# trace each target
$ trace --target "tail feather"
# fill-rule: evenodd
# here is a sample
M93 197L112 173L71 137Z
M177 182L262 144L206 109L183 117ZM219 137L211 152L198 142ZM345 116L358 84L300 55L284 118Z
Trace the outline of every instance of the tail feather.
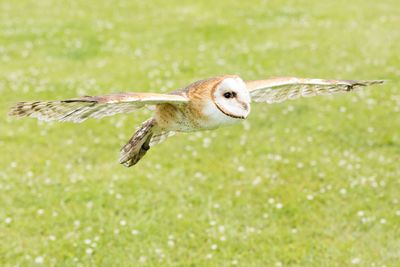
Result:
M136 164L146 153L150 148L150 142L154 133L155 133L155 129L156 123L154 119L146 120L130 139L127 144L122 147L120 155L119 162L120 163L127 167L130 167Z

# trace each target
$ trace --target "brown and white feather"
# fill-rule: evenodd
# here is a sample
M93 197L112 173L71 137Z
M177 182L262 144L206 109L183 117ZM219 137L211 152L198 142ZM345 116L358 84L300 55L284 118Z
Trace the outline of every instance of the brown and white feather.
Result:
M163 103L178 104L185 104L189 101L186 97L178 95L166 94L142 93L119 93L101 96L87 96L79 98L55 101L20 102L12 107L9 114L20 117L33 117L47 121L62 121L81 122L89 118L94 118L98 119L106 116L110 116L121 113L129 113L134 111L147 105L154 105Z

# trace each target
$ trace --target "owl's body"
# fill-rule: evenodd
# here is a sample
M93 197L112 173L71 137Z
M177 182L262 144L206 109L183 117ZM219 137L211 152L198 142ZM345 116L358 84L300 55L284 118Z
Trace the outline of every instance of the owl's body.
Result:
M155 106L154 114L149 120L145 121L128 142L121 150L120 162L128 167L137 163L146 153L149 148L163 141L175 132L189 132L215 129L219 127L234 124L246 119L250 112L251 101L273 103L295 98L350 91L355 88L380 83L384 81L361 81L339 80L304 79L291 77L252 81L243 81L238 75L223 75L195 82L184 88L167 94L139 93L123 93L92 97L88 96L74 99L55 101L19 102L11 110L9 115L35 117L42 120L51 120L81 122L90 117L99 118L116 114L131 112L146 105Z
M172 92L171 94L179 95L190 99L189 103L185 105L162 104L156 105L154 117L159 127L164 130L180 132L189 132L205 130L212 130L224 125L228 125L240 122L240 119L231 117L219 111L217 107L210 97L215 86L223 80L229 81L232 85L246 90L243 82L238 76L230 75L225 75L204 80L198 81L190 85L183 89Z

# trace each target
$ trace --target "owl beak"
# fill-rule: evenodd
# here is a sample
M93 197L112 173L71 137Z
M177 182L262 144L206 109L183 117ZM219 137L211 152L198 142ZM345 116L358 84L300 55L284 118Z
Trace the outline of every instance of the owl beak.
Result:
M246 119L248 116L250 112L250 105L246 103L242 103L243 108L246 112L246 113L243 117L243 119Z

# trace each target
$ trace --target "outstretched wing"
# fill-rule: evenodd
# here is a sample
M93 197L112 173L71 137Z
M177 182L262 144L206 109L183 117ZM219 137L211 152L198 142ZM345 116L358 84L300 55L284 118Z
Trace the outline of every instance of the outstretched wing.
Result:
M80 98L55 101L20 102L11 108L9 115L21 117L34 117L40 120L51 121L68 121L80 123L90 117L99 119L100 118L120 113L128 113L134 111L147 105L152 105L164 103L179 104L184 104L190 101L186 97L179 95L149 93L119 93L101 96L85 96Z
M318 95L331 94L342 92L348 92L360 87L383 83L385 81L379 80L368 80L364 81L350 80L330 80L289 77L280 77L278 78L273 78L265 80L246 81L246 84L251 96L252 100L256 102L277 103L290 99L295 99L301 97L309 97Z

